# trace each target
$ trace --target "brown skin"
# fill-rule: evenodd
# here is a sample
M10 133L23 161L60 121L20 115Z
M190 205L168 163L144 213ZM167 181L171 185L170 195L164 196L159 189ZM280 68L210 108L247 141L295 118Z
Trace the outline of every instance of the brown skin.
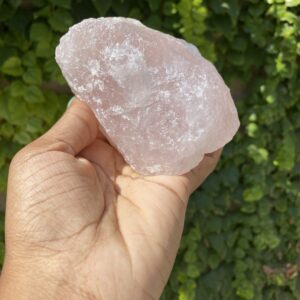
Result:
M133 171L124 161L118 152L110 145L99 131L97 121L91 110L81 101L75 100L62 117L48 132L21 150L13 159L9 172L6 218L6 252L4 266L0 282L0 298L8 300L87 299L108 300L159 299L172 269L182 233L186 209L189 196L205 179L214 170L222 150L205 156L199 166L183 176L142 176Z

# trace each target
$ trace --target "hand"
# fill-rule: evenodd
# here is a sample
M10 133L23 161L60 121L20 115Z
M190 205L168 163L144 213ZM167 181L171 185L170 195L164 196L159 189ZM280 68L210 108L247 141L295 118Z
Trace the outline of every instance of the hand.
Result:
M190 194L195 190L214 169L222 150L206 156L199 166L183 176L142 176L133 171L124 161L120 155L106 140L99 130L98 123L90 108L79 100L75 100L62 117L48 132L24 148L14 157L9 172L6 219L6 250L4 266L0 282L0 298L8 300L31 299L95 299L108 300L159 299L170 274L179 245L182 233L186 208Z

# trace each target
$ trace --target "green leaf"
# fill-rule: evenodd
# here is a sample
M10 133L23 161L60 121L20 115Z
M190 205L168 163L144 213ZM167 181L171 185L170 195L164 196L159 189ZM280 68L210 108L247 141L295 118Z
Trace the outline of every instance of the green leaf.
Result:
M266 6L264 2L261 2L257 4L250 7L249 12L252 16L257 17L261 16L265 11L266 10Z
M15 141L22 145L25 145L31 142L32 138L31 137L27 132L23 131L20 132L14 135L14 141Z
M25 83L30 84L35 84L37 85L41 83L42 81L42 74L41 70L37 67L29 67L25 72L22 77Z
M232 45L232 48L238 51L243 52L246 50L247 46L248 43L246 38L244 37L239 37L235 39Z
M6 0L12 7L16 9L17 8L19 7L22 1L23 0Z
M256 145L252 144L247 147L247 148L249 156L253 159L256 164L260 164L265 163L268 161L269 153L266 149L257 147Z
M17 56L18 54L17 50L15 48L7 47L0 47L0 68L2 64L9 58L13 56Z
M210 253L209 258L208 256L208 260L207 262L210 268L212 269L216 269L219 265L221 261L220 257L215 253Z
M36 57L34 53L35 52L29 51L25 53L22 59L22 63L23 65L28 67L35 66L37 63Z
M105 16L110 8L112 4L112 0L91 0L91 1L96 9L100 16Z
M287 66L284 60L283 54L281 51L276 58L275 61L276 72L279 73L277 74L284 73L286 70Z
M21 61L19 57L13 56L9 58L3 63L3 64L1 68L2 73L8 75L18 77L16 76L21 76L23 72L23 70L21 66Z
M176 4L170 1L166 1L168 2L164 2L163 7L163 11L164 15L169 16L175 15L177 13L177 9Z
M228 14L230 15L232 23L235 24L236 24L240 11L239 2L238 0L228 0Z
M57 64L53 57L51 59L46 61L44 65L44 71L49 74L51 82L52 81L54 81L60 83L61 85L65 85L66 83L65 79L62 74L60 69Z
M16 80L12 82L10 86L10 95L13 97L22 97L24 94L26 88L25 84L22 81Z
M250 137L254 138L258 133L258 129L259 129L256 123L249 123L246 128L247 133L249 136Z
M184 256L184 261L189 264L195 263L197 260L197 255L195 251L187 251Z
M140 9L135 7L132 9L131 9L128 15L129 18L133 18L138 20L142 20L143 19L143 15Z
M56 10L49 18L48 21L53 30L64 33L65 32L67 31L69 27L73 24L73 19L69 12L67 10L59 9L60 10Z
M148 3L151 11L153 12L157 11L160 7L161 3L161 0L147 0Z
M258 201L262 198L264 194L263 190L258 186L254 186L256 187L249 188L244 190L243 195L244 201L249 202L254 202Z
M71 4L72 0L50 0L50 3L56 6L64 8L71 8Z
M237 257L235 258L241 259L245 257L245 251L243 249L239 248L237 248L236 250L235 248L234 255Z
M233 24L235 24L239 15L240 9L239 4L237 0L228 0L224 1L216 0L211 0L210 3L211 6L214 11L218 14L228 14L230 17Z
M50 47L49 48L49 43L45 41L41 41L37 44L35 52L37 57L45 58L52 57L53 55L53 53Z
M46 122L48 125L52 125L54 121L58 118L62 111L63 110L58 111L58 108L60 103L64 103L64 109L66 104L66 103L62 101L62 99L57 96L54 92L48 91L44 95L47 101L40 103L36 103L30 104L30 110L34 116L35 116Z
M220 233L222 229L222 219L218 217L212 216L207 222L205 228L205 229L207 232L211 232Z
M4 251L5 247L3 242L0 241L0 265L2 265L4 260Z
M5 165L5 167L1 168L0 169L0 191L4 191L6 189L7 183L8 166L9 165Z
M275 161L274 159L273 164L279 168L280 170L289 171L293 169L295 163L296 151L295 142L293 136L290 134L286 134L284 137L283 141L280 145L277 151Z
M291 292L284 291L282 290L278 290L276 294L276 300L294 300L297 299L293 296Z
M228 40L232 40L234 35L233 32L232 28L232 24L229 18L230 17L224 16L220 16L216 21L216 26L218 31L225 36Z
M31 13L27 10L23 10L21 9L16 11L15 15L7 21L7 25L11 33L13 33L15 37L16 36L19 41L23 38L27 37L27 29L31 22L32 22L32 18Z
M226 247L223 235L217 234L213 234L208 236L208 239L211 246L222 258L226 252Z
M48 42L52 39L52 33L47 25L43 23L33 23L30 30L30 38L32 41L39 42L41 41Z
M244 54L239 53L235 52L232 51L232 52L228 54L228 59L231 63L232 65L241 66L243 65L245 61L245 57Z
M1 6L0 11L0 21L1 23L9 19L13 16L15 12L15 8L14 8L11 6L7 4L3 3Z
M232 248L235 244L239 233L238 231L231 231L230 233L229 231L227 238L226 237L226 242L228 246L228 247Z
M281 241L279 237L277 235L273 234L269 235L267 237L267 242L270 248L270 249L274 249L278 247L279 246Z
M5 220L5 216L3 212L0 212L0 234L4 234L5 226L4 222Z
M243 299L248 300L253 300L254 298L254 287L252 283L248 281L245 280L245 281L240 282L237 289L236 294Z
M182 0L178 3L177 8L177 9L180 15L186 19L188 19L190 17L190 13L192 9L192 2L188 0Z
M197 241L201 240L201 232L199 228L197 227L195 227L191 229L189 233L189 239L192 241Z
M35 12L34 13L34 19L38 19L39 17L43 17L48 18L52 13L52 9L50 5L46 6L45 6L39 10Z
M113 0L112 3L112 8L115 14L118 15L123 16L127 16L127 15L130 10L131 6L130 1L118 0Z
M256 211L256 207L254 203L252 202L248 203L243 204L242 208L241 206L241 210L243 213L247 213L250 214L255 212Z
M28 121L26 127L26 131L32 133L39 133L43 131L43 121L40 119L36 117L30 117Z
M7 94L8 93L4 93L0 91L0 122L1 120L2 119L7 120L8 118L8 98L9 98Z
M192 264L189 264L187 268L187 275L192 278L198 278L200 275L200 269L196 266Z
M27 109L26 104L22 97L12 97L12 96L8 98L8 114L9 118L8 121L12 124L16 125L25 126L27 119L28 112Z
M145 25L154 29L160 30L161 28L162 22L161 18L157 15L152 15L144 21Z
M285 0L286 6L289 7L295 7L299 5L300 5L300 0Z
M45 101L44 95L43 94L41 90L36 86L28 86L25 91L24 95L24 99L29 103L40 103Z
M12 137L14 133L14 127L9 123L4 123L4 124L0 126L0 136L2 136L7 139L8 139ZM1 164L1 154L0 157L0 169L2 165Z
M5 35L5 42L7 46L13 47L18 49L22 51L27 51L30 46L30 44L28 40L23 35L18 32L10 32L10 34ZM13 56L12 52L9 56Z
M235 272L238 273L245 273L243 272L247 271L248 267L246 263L242 260L238 259L236 261L235 268Z

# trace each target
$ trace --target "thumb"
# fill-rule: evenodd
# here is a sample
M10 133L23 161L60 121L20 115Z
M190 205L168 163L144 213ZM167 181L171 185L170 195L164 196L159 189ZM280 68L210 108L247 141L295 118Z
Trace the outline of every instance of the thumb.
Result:
M43 151L60 151L68 153L75 156L82 150L95 140L99 130L99 124L94 114L87 104L77 99L74 99L66 111L53 127L47 132L28 146L31 150L38 149L38 152Z

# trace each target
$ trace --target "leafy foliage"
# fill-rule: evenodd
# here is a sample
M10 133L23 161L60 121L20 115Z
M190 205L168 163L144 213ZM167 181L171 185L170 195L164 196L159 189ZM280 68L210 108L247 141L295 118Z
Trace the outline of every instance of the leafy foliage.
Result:
M186 39L196 45L204 56L214 61L235 96L241 120L241 128L233 142L226 146L219 168L191 198L184 234L176 264L162 299L176 299L185 300L196 299L215 300L224 299L265 300L300 299L300 279L298 275L300 248L300 161L299 157L300 105L299 59L300 51L300 0L127 0L42 0L20 1L5 0L0 2L0 188L5 191L9 162L16 151L49 128L62 112L70 93L54 60L54 49L60 37L70 25L84 18L108 15L119 15L140 19L147 25ZM0 257L3 252L3 238L0 238ZM3 237L3 220L0 221L0 233Z

